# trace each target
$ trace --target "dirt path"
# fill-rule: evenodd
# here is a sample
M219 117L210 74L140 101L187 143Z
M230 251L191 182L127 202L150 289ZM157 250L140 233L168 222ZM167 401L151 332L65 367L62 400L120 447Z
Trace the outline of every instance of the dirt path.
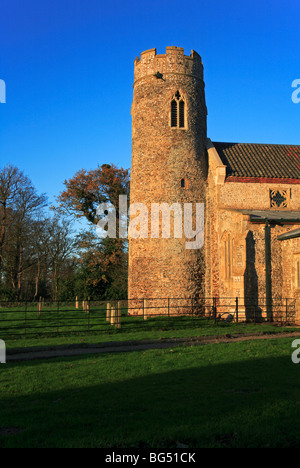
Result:
M300 330L299 332L268 334L237 334L233 335L229 334L224 336L204 336L189 338L181 338L128 342L112 342L87 345L75 345L51 347L44 348L12 349L7 350L7 362L22 361L41 359L51 359L61 357L70 357L88 354L141 351L152 349L159 349L182 346L196 346L214 343L229 343L242 341L259 340L287 338L295 339L300 336Z

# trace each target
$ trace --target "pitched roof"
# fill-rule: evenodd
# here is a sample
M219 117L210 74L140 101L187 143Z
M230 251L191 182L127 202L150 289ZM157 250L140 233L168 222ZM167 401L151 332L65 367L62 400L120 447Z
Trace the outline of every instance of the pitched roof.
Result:
M278 236L277 239L280 240L286 240L300 237L300 228L294 230L292 230Z
M227 177L234 178L252 178L285 179L300 179L300 145L290 145L262 144L230 143L212 142L217 151L223 163L227 167L226 171Z
M228 209L228 211L233 211L241 213L249 216L250 222L264 222L267 220L279 223L300 223L300 211L288 211L280 210L282 211L270 210L258 210L236 209Z

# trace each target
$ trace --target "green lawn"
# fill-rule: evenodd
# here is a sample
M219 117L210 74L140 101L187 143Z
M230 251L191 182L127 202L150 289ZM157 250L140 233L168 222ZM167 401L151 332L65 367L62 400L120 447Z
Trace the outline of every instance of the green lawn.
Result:
M108 324L106 330L102 332L89 331L91 333L75 332L66 332L65 334L41 335L38 334L25 337L21 335L17 336L10 336L7 338L2 336L0 326L0 338L5 339L6 345L8 349L17 348L42 347L77 345L83 346L86 344L97 344L107 342L151 340L160 340L172 338L178 338L204 336L223 336L229 334L267 334L290 333L295 331L300 332L300 328L291 326L283 327L268 323L261 324L229 323L223 321L216 324L211 320L201 319L192 326L188 324L180 324L176 319L168 325L167 322L161 323L160 319L156 320L141 321L140 319L133 318L134 321L138 320L138 326L133 326L123 327L119 330Z
M44 337L70 336L79 335L84 336L92 334L109 335L116 331L116 327L106 320L106 302L96 301L90 303L89 314L80 307L76 309L72 303L46 303L40 312L38 308L38 304L28 303L19 304L15 303L0 303L0 338L9 341L14 339L29 340ZM148 309L147 321L140 315L128 315L129 310L124 307L122 311L122 316L120 325L122 333L133 334L138 333L142 330L148 334L154 331L191 328L206 329L209 333L216 326L213 321L194 314L193 309L186 307L181 310L177 308L164 309L165 315L155 315L156 309ZM221 327L226 327L227 323L222 319L217 325ZM245 324L236 324L238 330L244 330ZM137 310L130 309L131 314ZM182 312L178 317L178 310Z
M43 306L42 310L38 311L38 304L28 303L19 304L2 304L0 311L0 332L4 338L11 336L20 337L30 337L43 334L44 335L62 334L80 332L85 333L89 331L106 331L110 326L106 320L106 304L102 303L93 303L90 308L90 313L85 312L81 307L77 309L69 303L48 303Z
M300 366L291 362L292 338L271 340L213 344L201 346L139 352L93 355L46 361L11 363L0 365L0 447L134 447L171 448L182 442L192 448L199 447L300 447L300 423L299 378Z
M77 309L69 303L47 303L39 315L38 310L38 305L30 303L21 305L11 304L1 304L0 313L0 338L6 341L7 348L15 348L81 344L80 345L112 341L152 340L156 339L212 335L223 335L229 333L278 333L284 331L300 330L292 326L282 327L267 323L261 324L227 323L223 320L216 323L210 320L197 316L172 316L172 309L171 316L153 316L144 321L142 316L128 316L126 308L122 310L121 328L117 329L106 320L106 303L98 301L90 304L90 313L86 313L82 308Z

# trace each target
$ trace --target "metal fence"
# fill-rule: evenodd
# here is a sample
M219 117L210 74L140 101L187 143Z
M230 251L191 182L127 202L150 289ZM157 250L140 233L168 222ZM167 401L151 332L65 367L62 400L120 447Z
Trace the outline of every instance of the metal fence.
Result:
M154 330L187 327L202 327L205 323L216 324L221 322L252 323L259 323L272 322L291 325L295 322L296 308L295 299L283 298L273 300L271 304L267 304L264 299L254 301L253 298L213 298L190 299L180 298L157 298L104 301L44 302L12 302L0 301L0 338L11 336L55 335L62 334L89 333L103 333L118 330L133 331L143 329Z

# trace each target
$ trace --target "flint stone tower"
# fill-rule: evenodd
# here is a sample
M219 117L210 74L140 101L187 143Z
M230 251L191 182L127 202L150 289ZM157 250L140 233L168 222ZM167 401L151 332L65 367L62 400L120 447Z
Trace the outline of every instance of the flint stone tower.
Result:
M166 54L156 55L156 49L146 50L134 61L134 91L132 109L132 158L130 204L141 203L147 206L149 223L148 238L129 238L129 299L152 298L187 298L201 296L203 292L204 276L204 248L186 250L186 237L174 238L173 217L171 215L171 238L158 238L151 238L151 205L166 203L170 206L175 203L180 203L183 207L185 203L205 203L207 172L207 111L205 97L203 75L203 65L200 56L194 50L189 57L185 55L182 47L166 47Z

